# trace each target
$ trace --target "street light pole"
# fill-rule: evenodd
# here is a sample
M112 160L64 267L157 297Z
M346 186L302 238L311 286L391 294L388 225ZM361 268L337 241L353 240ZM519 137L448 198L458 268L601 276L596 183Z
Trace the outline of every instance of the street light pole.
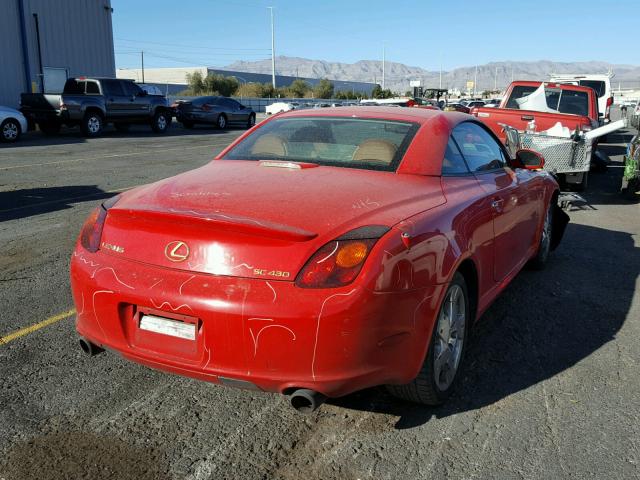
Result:
M274 89L276 88L275 69L275 43L274 24L274 20L273 7L266 7L270 10L271 24L271 42L272 64L272 85Z
M385 88L385 46L383 43L382 67L382 90L386 89Z
M141 69L142 79L142 83L145 83L144 66L144 53L145 52L141 51Z

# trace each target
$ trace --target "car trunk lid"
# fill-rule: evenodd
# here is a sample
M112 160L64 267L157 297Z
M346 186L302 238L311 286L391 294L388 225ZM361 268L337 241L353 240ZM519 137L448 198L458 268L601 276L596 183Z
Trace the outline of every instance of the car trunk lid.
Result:
M419 211L426 210L445 202L438 178L303 164L304 168L269 168L270 162L217 160L197 170L130 191L109 211L102 237L103 252L167 268L222 275L292 280L311 255L325 243L352 229L368 225L391 226Z

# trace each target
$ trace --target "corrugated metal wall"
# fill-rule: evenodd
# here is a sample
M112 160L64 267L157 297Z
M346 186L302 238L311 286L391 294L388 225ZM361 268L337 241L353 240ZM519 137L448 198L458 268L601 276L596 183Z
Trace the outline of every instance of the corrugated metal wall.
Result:
M110 0L23 0L24 12L31 77L31 81L41 85L35 21L33 14L37 14L39 23L42 67L66 68L70 77L83 75L115 77L115 63ZM25 85L18 7L20 0L2 0L2 12L0 16L0 43L3 47L0 51L0 104L14 107L18 105L20 93L31 90L31 86Z

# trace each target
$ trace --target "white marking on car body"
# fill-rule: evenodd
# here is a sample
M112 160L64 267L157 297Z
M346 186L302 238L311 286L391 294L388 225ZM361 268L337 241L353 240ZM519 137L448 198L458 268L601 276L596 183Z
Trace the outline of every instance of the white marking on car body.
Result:
M315 363L318 341L321 320L325 305L331 299L335 297L342 296L348 296L352 294L356 291L356 287L347 293L338 293L328 296L323 302L318 316L315 337L313 352L311 368L312 374L313 379L316 380L315 369Z

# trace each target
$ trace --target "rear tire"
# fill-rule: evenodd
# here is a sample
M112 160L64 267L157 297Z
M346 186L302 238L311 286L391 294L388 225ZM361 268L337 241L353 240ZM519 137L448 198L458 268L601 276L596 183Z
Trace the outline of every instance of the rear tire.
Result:
M114 125L115 129L119 132L124 133L128 132L130 129L131 125L126 123L115 123Z
M16 142L20 137L21 133L21 127L19 122L14 119L10 118L3 121L0 125L0 141L7 143L11 143Z
M151 125L152 130L156 133L163 134L167 132L171 123L172 118L166 111L162 110L156 112L153 118Z
M255 114L251 114L247 122L247 129L249 129L253 127L254 126L256 122L256 118Z
M80 125L82 133L86 137L96 137L100 136L103 130L104 124L104 120L102 114L97 112L91 111L86 113Z
M532 258L529 263L530 267L536 270L540 270L544 269L547 263L549 254L551 250L551 244L553 232L553 215L555 203L555 200L552 200L547 210L543 224L538 250L535 257Z
M220 114L216 122L216 127L221 130L223 130L226 128L227 124L227 118L224 114Z
M404 400L431 406L440 405L448 399L454 389L463 362L467 337L470 321L470 311L468 291L465 280L461 273L456 272L447 290L436 319L427 353L421 369L415 379L406 385L387 385L388 391L393 395Z

